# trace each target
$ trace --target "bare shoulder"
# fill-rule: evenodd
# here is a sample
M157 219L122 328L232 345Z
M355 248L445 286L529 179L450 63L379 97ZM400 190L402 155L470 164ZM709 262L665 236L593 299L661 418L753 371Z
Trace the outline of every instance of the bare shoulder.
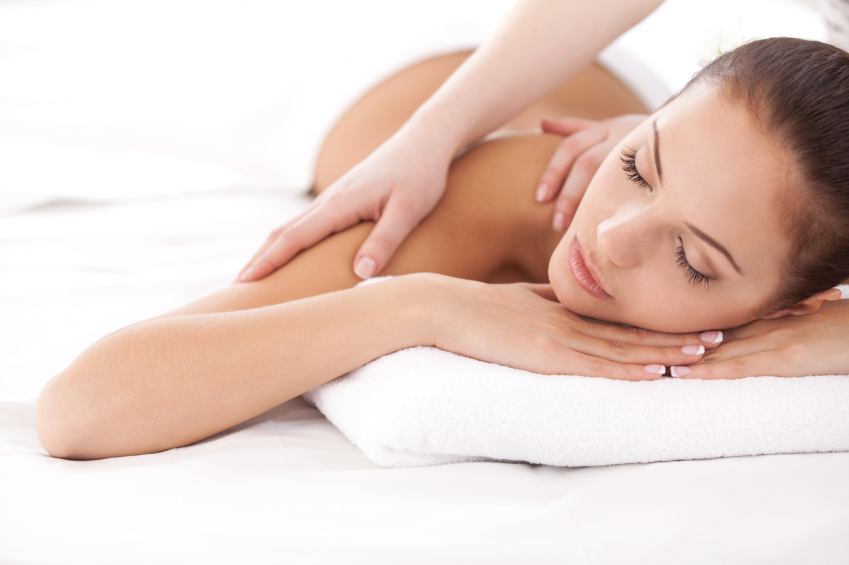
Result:
M552 203L540 204L535 198L537 184L554 151L562 140L559 136L543 134L505 136L490 140L469 151L456 161L452 167L443 204L447 209L468 210L469 219L491 244L500 246L503 252L501 263L515 265L525 271L529 279L535 282L547 281L547 264L562 235L551 228Z
M547 281L547 263L561 236L550 228L551 204L539 204L534 197L536 182L561 138L548 135L523 135L499 138L485 142L461 156L450 167L445 195L434 211L408 236L385 269L378 275L401 275L423 272L432 272L460 278L490 282L505 282L509 279L542 282ZM163 316L187 315L253 309L353 287L358 281L352 270L354 255L374 226L373 222L364 222L328 238L301 253L270 276L252 283L235 283Z

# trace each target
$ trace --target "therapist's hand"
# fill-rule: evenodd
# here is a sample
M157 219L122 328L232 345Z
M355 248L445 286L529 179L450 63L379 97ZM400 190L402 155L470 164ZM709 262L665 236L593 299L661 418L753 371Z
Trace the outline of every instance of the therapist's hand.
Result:
M239 280L245 282L262 279L286 263L297 254L334 233L340 232L362 221L374 220L376 225L355 256L353 267L358 277L366 279L380 272L406 237L437 204L445 190L448 169L454 153L439 145L439 140L432 142L401 130L320 194L303 213L272 232L264 244L240 273Z
M837 300L825 304L817 313L801 316L789 316L772 320L759 320L726 332L722 347L708 351L701 363L688 367L692 371L682 378L717 379L731 379L763 375L787 377L814 375L849 374L849 300Z
M626 136L649 116L643 115L626 115L601 121L595 121L576 118L554 118L542 120L542 129L547 132L566 136L553 155L548 166L541 177L537 192L537 201L546 202L558 197L553 214L553 226L556 231L563 231L568 227L588 185L604 159Z

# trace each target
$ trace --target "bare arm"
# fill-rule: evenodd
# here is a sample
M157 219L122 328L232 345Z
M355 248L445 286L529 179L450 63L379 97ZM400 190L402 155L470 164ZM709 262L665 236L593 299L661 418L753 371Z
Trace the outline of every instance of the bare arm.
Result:
M373 285L242 311L178 314L135 324L101 339L46 385L37 402L37 428L42 445L54 457L89 459L155 452L195 442L247 420L283 402L393 351L418 345L431 345L472 358L544 374L579 374L629 380L655 380L664 372L660 365L643 365L660 359L668 363L685 358L678 346L666 346L667 336L590 323L562 307L548 285L494 285L431 274L413 274ZM677 344L698 339L692 335L678 335ZM221 304L233 299L232 288L222 296Z
M579 0L526 0L518 2L498 31L480 46L414 115L405 126L418 138L429 141L454 154L469 143L489 133L593 60L600 51L620 35L638 23L661 4L663 0L595 0L590 2Z
M41 442L52 456L84 459L153 452L189 444L231 427L384 354L412 345L433 345L475 358L541 373L574 373L640 380L659 376L642 368L649 364L679 365L700 359L682 354L680 346L699 342L696 335L660 335L589 323L519 285L492 285L453 278L482 279L523 257L534 272L528 249L552 247L522 226L539 224L536 211L525 223L526 210L516 202L517 191L528 191L557 139L541 137L495 140L471 151L453 165L447 197L406 242L387 268L388 274L399 275L429 271L452 276L415 275L352 290L357 279L346 265L373 227L365 222L317 244L262 281L229 286L165 315L124 328L98 341L46 386L39 398L36 421ZM538 260L546 266L547 254Z
M397 280L249 310L166 316L131 325L98 341L46 386L39 399L37 414L39 437L50 455L86 459L153 452L192 443L237 424L385 354L406 347L430 343L430 339L414 302L403 299L408 281Z
M492 131L591 61L604 46L645 17L661 4L661 0L525 0L518 3L501 28L478 48L399 130L365 159L325 190L303 214L274 231L239 275L243 281L258 280L270 274L301 251L332 234L364 220L377 220L376 228L360 248L353 261L354 271L363 279L381 272L404 239L433 208L442 196L449 164L460 149Z

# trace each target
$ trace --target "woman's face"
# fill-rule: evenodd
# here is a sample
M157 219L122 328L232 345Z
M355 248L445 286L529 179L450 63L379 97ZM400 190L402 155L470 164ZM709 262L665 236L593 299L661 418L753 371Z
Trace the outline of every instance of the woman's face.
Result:
M604 161L591 183L573 221L551 259L548 276L561 303L580 315L667 332L686 332L734 327L762 316L765 304L778 288L783 262L790 249L780 222L791 170L784 156L757 127L743 104L734 104L712 87L695 85L634 130Z

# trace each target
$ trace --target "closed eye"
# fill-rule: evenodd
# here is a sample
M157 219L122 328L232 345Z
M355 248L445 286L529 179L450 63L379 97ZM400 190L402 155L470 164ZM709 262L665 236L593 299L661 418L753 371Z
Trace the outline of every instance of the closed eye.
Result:
M622 150L621 157L622 167L625 172L627 177L634 183L643 188L652 189L651 185L644 179L637 169L636 164L636 150L629 146L627 146Z
M685 275L689 282L695 286L703 285L707 287L711 279L698 271L690 264L686 257L683 245L680 243L675 253L677 266L685 271Z

